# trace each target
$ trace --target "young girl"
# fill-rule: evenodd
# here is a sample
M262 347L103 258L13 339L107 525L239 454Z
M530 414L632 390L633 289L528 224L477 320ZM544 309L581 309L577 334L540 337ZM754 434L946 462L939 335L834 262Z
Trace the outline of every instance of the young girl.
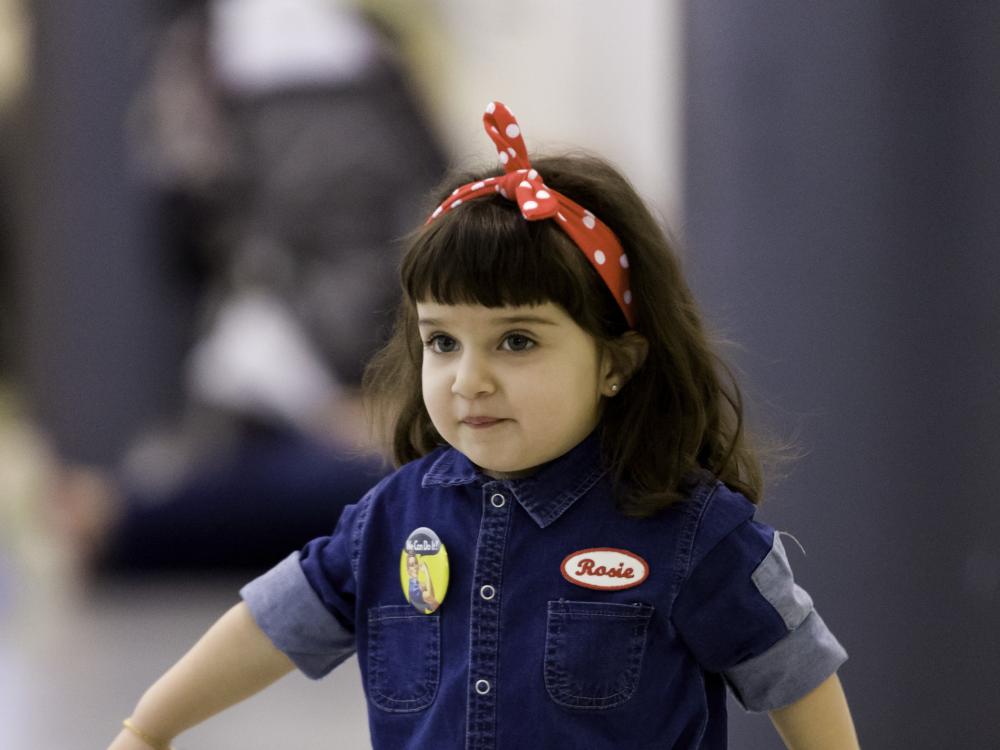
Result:
M317 679L356 652L369 705L370 735L374 748L723 748L726 744L726 687L749 710L768 711L789 748L854 748L858 745L836 671L847 656L792 577L778 533L752 518L761 493L760 472L743 434L740 392L720 378L691 296L663 234L628 182L602 160L574 157L528 160L517 121L496 101L484 116L487 133L497 146L502 173L464 177L413 238L400 270L404 294L393 337L369 368L366 387L388 426L388 440L399 469L345 511L332 535L314 541L241 590L243 601L222 617L186 656L146 692L111 749L165 748L171 737L271 683L295 667ZM434 607L411 595L407 563L418 555L434 562Z

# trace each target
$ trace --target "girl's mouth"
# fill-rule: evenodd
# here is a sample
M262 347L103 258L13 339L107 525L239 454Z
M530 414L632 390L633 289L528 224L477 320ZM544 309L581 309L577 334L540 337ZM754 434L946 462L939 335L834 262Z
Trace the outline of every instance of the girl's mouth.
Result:
M507 420L503 419L490 417L468 417L462 420L462 424L474 428L487 428Z

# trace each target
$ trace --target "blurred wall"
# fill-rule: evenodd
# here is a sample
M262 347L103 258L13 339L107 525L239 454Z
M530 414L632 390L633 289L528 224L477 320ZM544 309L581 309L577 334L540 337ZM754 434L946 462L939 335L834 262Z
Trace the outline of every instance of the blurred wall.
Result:
M450 137L458 160L493 160L478 117L488 101L498 99L511 107L525 130L528 148L536 152L581 147L591 149L619 165L653 206L673 224L679 215L680 153L680 120L677 110L682 79L681 0L630 0L626 6L601 0L509 0L503 3L478 3L465 0L437 0L450 56L440 82L442 124Z
M143 3L68 6L51 0L40 0L31 6L34 27L23 178L20 188L21 239L15 267L22 332L19 350L20 368L36 414L62 455L75 461L109 464L116 458L125 440L162 407L175 381L181 342L177 303L172 294L149 197L130 168L124 127L128 106L143 69L141 37L150 7Z
M687 4L687 70L685 100L685 234L696 291L716 322L745 348L733 354L764 417L786 435L795 432L805 455L765 503L763 517L798 536L809 555L792 554L796 572L851 655L842 673L864 747L902 749L1000 747L1000 714L994 688L1000 661L1000 514L996 513L994 467L1000 464L1000 230L1000 45L1000 4L926 1L799 3L701 0ZM770 729L735 712L732 733L735 747L781 748Z

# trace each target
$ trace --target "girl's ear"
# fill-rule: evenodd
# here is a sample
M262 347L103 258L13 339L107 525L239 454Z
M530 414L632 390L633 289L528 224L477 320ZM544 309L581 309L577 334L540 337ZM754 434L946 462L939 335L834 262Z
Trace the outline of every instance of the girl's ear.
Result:
M647 357L649 348L648 340L636 331L629 331L618 338L606 344L602 366L602 393L607 396L614 396L621 391L625 384L642 365Z

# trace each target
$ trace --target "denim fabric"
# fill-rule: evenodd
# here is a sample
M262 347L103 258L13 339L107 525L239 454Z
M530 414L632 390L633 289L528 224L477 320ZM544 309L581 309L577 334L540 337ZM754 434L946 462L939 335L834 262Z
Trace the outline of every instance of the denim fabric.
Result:
M300 561L300 554L295 552L265 574L242 588L240 594L250 609L259 627L270 636L275 646L285 653L303 673L312 678L320 678L356 652L354 634L341 626L335 616L327 610L316 596L304 575Z
M650 605L570 601L549 602L545 645L544 678L546 689L553 701L568 708L591 709L604 709L616 707L631 698L637 687L646 647L648 625L654 610ZM593 644L600 644L601 648L595 651Z
M345 512L333 535L309 543L299 561L312 593L289 588L285 622L273 617L261 625L277 644L292 644L285 630L300 635L326 629L314 646L354 638L368 701L372 741L374 748L600 748L725 748L727 680L746 705L762 711L804 694L806 685L833 672L844 659L843 650L811 609L788 628L788 601L806 602L793 587L786 561L776 559L773 530L753 520L754 505L709 476L691 487L687 499L652 519L628 518L615 510L608 473L602 467L596 433L563 456L523 480L499 480L483 475L460 453L444 447L401 468ZM433 528L447 548L451 568L448 591L439 609L425 616L407 603L400 578L400 554L408 534L420 526ZM594 548L619 548L645 560L650 574L637 586L612 590L583 587L562 574L561 564L571 553ZM247 586L248 601L281 601L266 576ZM304 627L298 617L320 617L325 628ZM294 640L294 651L311 655L315 648ZM302 596L316 598L309 607L294 604Z
M779 534L773 535L773 542L771 550L754 572L751 578L761 595L769 601L782 618L788 630L795 630L813 609L812 599L802 588L795 584L788 559Z
M761 655L751 658L727 670L725 676L738 702L749 711L764 711L788 705L814 689L846 660L847 653L830 632L817 612L813 609L797 628Z
M438 688L440 676L440 618L433 615L424 615L409 604L373 606L368 613L368 634L367 685L369 698L374 705L387 712L410 712L423 710L433 702Z

